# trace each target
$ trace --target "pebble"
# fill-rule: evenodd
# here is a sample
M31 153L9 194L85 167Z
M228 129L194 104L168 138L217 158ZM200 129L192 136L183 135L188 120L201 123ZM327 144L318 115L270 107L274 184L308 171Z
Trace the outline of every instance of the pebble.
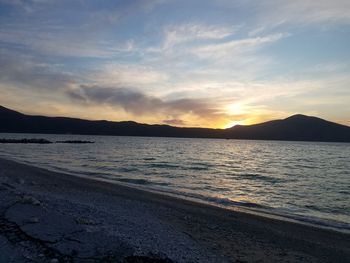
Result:
M24 179L19 179L17 180L16 180L18 184L24 185L23 184L25 183Z
M212 224L208 225L208 227L209 229L214 230L218 229L218 226L213 224Z
M37 206L41 205L41 202L35 198L30 196L23 196L22 198L22 202L28 204L37 205Z
M76 219L76 221L78 224L89 225L96 225L96 222L93 221L88 219L83 218L80 218Z
M60 261L58 259L54 258L55 259L51 259L50 263L58 263Z
M35 217L30 218L27 222L30 223L39 223L39 219Z
M34 181L30 181L32 182L30 183L33 187L34 186L38 184Z

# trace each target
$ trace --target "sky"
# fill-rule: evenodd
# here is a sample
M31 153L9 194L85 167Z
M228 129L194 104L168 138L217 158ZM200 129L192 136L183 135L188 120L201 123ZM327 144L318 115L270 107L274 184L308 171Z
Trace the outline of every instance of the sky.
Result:
M95 120L103 119L117 121L131 120L143 123L173 125L177 126L225 128L238 124L246 125L274 119L281 119L297 113L316 116L350 126L350 0L261 0L183 0L94 0L0 0L0 105L29 114L74 117Z

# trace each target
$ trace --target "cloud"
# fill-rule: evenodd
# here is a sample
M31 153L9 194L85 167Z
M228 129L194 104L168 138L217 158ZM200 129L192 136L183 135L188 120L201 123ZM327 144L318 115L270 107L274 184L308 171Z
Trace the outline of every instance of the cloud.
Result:
M202 41L207 40L217 40L222 39L231 35L235 32L236 28L231 26L232 27L218 26L208 26L200 24L190 23L185 24L175 25L168 26L164 28L164 33L165 37L164 38L163 49L167 49L172 48L177 45L200 40Z
M204 26L200 24L182 24L175 27L169 26L164 31L164 41L151 47L147 47L142 58L142 63L146 65L152 65L152 67L166 73L168 82L180 82L186 79L190 81L196 80L199 83L203 81L218 81L229 78L256 78L270 66L274 62L272 58L259 52L261 48L275 43L284 38L288 37L289 33L277 33L264 35L257 37L250 37L246 38L241 35L235 35L236 27L218 26Z
M309 69L308 70L309 72L314 73L328 74L333 73L337 73L346 71L350 69L350 64L346 63L341 63L337 62L339 63L320 63L315 65Z
M135 114L144 114L149 113L163 106L163 101L157 98L148 96L139 92L132 91L128 88L112 88L96 86L81 85L79 89L75 89L68 92L68 95L74 99L82 102L89 103L107 104L113 106L118 106L122 108L126 111Z
M92 70L89 74L89 79L93 82L98 83L98 85L103 85L134 86L141 86L145 87L153 84L153 85L157 84L158 85L167 81L168 75L164 72L156 70L149 66L130 64L106 63L96 70Z
M249 0L242 3L248 8L253 6L255 14L253 26L255 28L251 31L251 35L255 35L265 31L266 32L272 29L272 30L279 27L294 26L301 27L313 25L320 26L323 28L333 27L337 25L348 25L350 22L350 2L347 0L333 0L335 1L323 0L313 1L295 0L291 1L287 0L279 1L281 0L270 0L257 2L252 0Z
M186 124L186 122L180 119L171 119L167 120L163 120L163 123L176 126L185 126Z
M158 0L117 1L113 4L104 3L98 4L93 1L75 1L29 0L31 1L17 0L12 1L6 0L0 0L0 4L6 4L15 8L4 15L1 19L0 38L0 46L13 46L30 53L42 54L48 56L54 56L80 58L102 58L106 59L120 55L132 53L134 46L131 39L124 38L122 33L118 34L124 29L119 24L130 19L134 16L149 12L157 6L167 1ZM29 11L23 13L22 10Z
M53 91L67 88L75 83L74 77L68 73L64 72L54 65L49 64L38 61L29 56L17 54L11 54L2 51L0 54L0 81L3 85L5 83L18 88L23 88L47 90Z
M289 1L283 5L279 5L277 11L275 14L279 13L279 17L285 17L286 20L291 22L293 20L296 22L300 21L301 22L305 22L314 23L323 22L346 23L350 23L350 2L346 0L336 0L330 1L326 0L310 1L297 0L295 1Z
M197 47L192 50L193 53L200 57L207 58L221 58L227 56L238 55L247 53L255 51L265 45L278 41L284 37L288 36L288 34L279 33L277 34L273 34L262 37L247 38L245 39L231 40L226 42Z
M34 10L38 8L42 5L49 4L53 2L53 0L0 0L0 4L4 4L19 8L23 10L28 13L33 12Z
M125 111L138 116L143 115L157 114L170 117L169 119L178 119L179 116L186 114L193 115L205 119L221 118L225 117L225 113L221 112L217 107L213 101L206 99L190 99L186 98L170 100L167 100L153 96L148 95L130 88L123 88L119 87L115 88L96 86L82 85L77 89L72 89L66 93L74 100L83 103L92 104L97 103L121 108Z
M115 44L109 41L103 41L95 38L94 34L85 34L78 28L73 28L68 31L52 24L34 26L24 24L10 25L3 24L0 30L0 44L3 46L18 46L29 53L37 53L52 56L74 57L97 58L107 58L120 53L132 51L132 47L130 42Z

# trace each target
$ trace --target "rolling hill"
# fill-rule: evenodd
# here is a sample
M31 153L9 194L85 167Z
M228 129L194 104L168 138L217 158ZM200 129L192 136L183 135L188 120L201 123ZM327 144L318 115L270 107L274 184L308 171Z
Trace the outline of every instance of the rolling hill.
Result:
M268 140L310 141L341 142L350 142L350 127L327 121L319 118L302 115L294 115L282 120L275 120L258 124L245 126L241 125L237 125L231 128L225 129L191 128L187 128L175 127L167 125L154 125L142 124L130 121L116 122L102 120L100 121L95 121L63 117L50 117L26 115L4 107L0 106L0 132L5 133L30 133L53 134L68 134L101 135L136 136L169 137L210 138L235 139Z

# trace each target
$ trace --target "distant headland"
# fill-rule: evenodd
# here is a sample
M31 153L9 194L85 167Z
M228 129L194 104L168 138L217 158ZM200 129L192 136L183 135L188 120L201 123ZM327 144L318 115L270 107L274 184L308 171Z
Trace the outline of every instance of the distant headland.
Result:
M51 134L70 134L93 135L137 136L164 137L203 138L238 139L263 140L309 141L336 142L350 142L350 127L321 119L316 117L307 116L299 114L280 120L274 120L258 124L250 125L237 125L233 127L225 129L193 128L187 128L175 127L167 125L153 125L137 123L132 121L127 121L117 122L101 120L102 121L95 121L64 117L54 117L36 116L28 115L0 106L0 133L28 133Z

